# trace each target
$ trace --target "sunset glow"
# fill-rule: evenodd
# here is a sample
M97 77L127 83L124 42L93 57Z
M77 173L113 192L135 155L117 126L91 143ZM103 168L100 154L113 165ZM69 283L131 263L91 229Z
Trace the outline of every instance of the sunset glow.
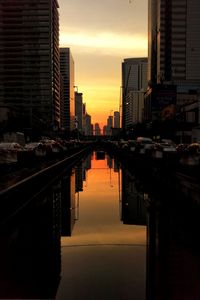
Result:
M141 53L146 53L147 47L147 43L146 36L132 35L124 35L122 34L118 35L111 32L101 32L97 34L79 33L80 32L70 33L63 32L60 36L60 44L64 46L71 45L71 47L77 47L80 51L80 46L82 51L92 53L96 51L100 51L100 54L117 56L121 57L122 53L125 52L130 55L130 54L134 53L134 55L141 55Z
M135 2L133 6L127 1L121 0L117 1L113 0L107 2L82 1L78 0L70 4L64 0L59 0L60 10L60 47L69 47L72 53L75 65L75 85L78 86L78 90L83 93L83 100L86 104L87 113L91 115L92 123L99 123L101 128L106 124L107 118L111 111L119 111L120 99L121 73L121 65L124 58L135 57L142 57L147 56L147 1Z

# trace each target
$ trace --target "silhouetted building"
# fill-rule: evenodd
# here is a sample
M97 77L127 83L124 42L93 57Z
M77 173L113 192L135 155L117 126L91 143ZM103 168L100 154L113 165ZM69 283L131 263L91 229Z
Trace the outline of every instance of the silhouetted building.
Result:
M59 58L59 23L58 4L57 0L40 1L36 0L28 1L14 0L16 1L5 0L1 0L0 3L0 103L6 105L10 110L14 109L16 113L15 124L16 128L23 130L28 129L36 129L48 131L57 130L60 126L60 81Z
M85 123L84 132L86 136L91 135L92 135L93 132L92 127L91 121L91 117L90 115L86 113L84 117L85 122L83 123Z
M114 128L120 128L120 113L118 111L114 111Z
M100 128L98 123L95 123L95 124L94 128L95 126L94 132L95 130L95 135L98 136L100 135Z
M161 84L162 82L171 84L173 83L180 87L184 86L185 89L187 85L192 87L199 86L200 82L200 61L198 57L200 50L200 43L199 39L200 29L200 21L199 0L190 1L184 0L175 1L155 0L151 0L149 3L149 67L152 71L147 74L152 77L147 78ZM157 42L156 50L154 42ZM155 66L155 61L157 62Z
M76 128L81 132L83 131L83 94L81 93L75 92L75 117L76 121L75 119Z
M111 133L111 130L113 126L113 116L108 116L107 121L106 131L106 135L111 135L112 131Z
M61 112L61 124L68 134L75 128L75 111L74 80L74 61L71 52L70 48L60 48L60 71L62 76L63 86L63 102Z
M200 124L199 109L198 103L200 92L200 60L198 59L200 51L200 43L199 39L200 31L200 21L199 0L192 1L182 0L176 1L154 0L149 0L148 40L148 77L149 83L148 98L152 100L152 95L149 97L156 84L163 85L169 85L168 91L174 84L177 88L176 116L178 124L177 131L179 138L183 139L183 134L188 137L185 141L190 142L192 138L192 129ZM196 106L191 110L189 105L196 102ZM148 102L148 108L145 105L145 114L150 106Z

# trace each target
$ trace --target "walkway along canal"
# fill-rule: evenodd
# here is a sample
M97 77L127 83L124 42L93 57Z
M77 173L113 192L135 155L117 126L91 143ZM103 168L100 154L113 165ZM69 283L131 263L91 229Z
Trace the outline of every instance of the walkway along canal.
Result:
M1 262L0 277L0 299L54 299L58 300L67 299L73 300L84 299L127 300L131 299L142 300L153 300L162 299L173 300L198 299L200 293L199 286L199 270L200 262L199 249L200 245L198 236L199 224L199 207L196 201L191 201L188 194L184 194L174 180L167 177L166 188L160 187L156 189L156 184L149 178L132 165L129 167L103 152L99 155L95 151L90 154L79 157L76 164L68 165L58 172L54 169L51 177L37 181L31 191L24 186L16 191L27 204L10 214L9 206L5 205L6 213L1 212L1 242L0 258ZM3 193L4 204L13 202L16 195L13 191L11 194Z

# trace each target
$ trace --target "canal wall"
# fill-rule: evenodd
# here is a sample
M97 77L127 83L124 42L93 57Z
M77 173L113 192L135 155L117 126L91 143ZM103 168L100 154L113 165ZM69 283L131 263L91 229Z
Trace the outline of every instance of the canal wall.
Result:
M8 217L15 214L30 202L34 198L36 194L40 192L62 175L63 173L68 171L74 165L85 155L91 151L91 149L89 146L82 149L79 149L74 153L67 157L56 162L51 162L51 165L43 168L42 170L36 171L31 175L13 184L11 182L10 186L0 191L0 201L1 205L0 216L0 222L4 222ZM20 171L23 172L23 170Z

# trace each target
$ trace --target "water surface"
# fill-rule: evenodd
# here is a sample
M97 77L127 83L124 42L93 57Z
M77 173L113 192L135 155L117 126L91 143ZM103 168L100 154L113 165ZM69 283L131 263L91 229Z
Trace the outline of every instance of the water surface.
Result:
M103 159L97 160L94 153L91 159L91 168L87 170L85 179L83 185L83 191L78 192L75 196L79 199L75 199L76 207L72 208L76 210L75 216L78 216L72 230L71 236L61 238L61 253L62 261L61 280L56 299L58 300L65 299L77 300L80 299L126 299L135 299L139 300L145 299L146 287L146 229L145 220L143 225L125 224L122 219L123 211L123 206L128 206L129 204L123 196L124 192L122 188L122 172L115 162L107 156ZM139 202L132 192L132 202ZM130 183L128 181L126 185L130 187ZM123 205L121 201L126 201Z

